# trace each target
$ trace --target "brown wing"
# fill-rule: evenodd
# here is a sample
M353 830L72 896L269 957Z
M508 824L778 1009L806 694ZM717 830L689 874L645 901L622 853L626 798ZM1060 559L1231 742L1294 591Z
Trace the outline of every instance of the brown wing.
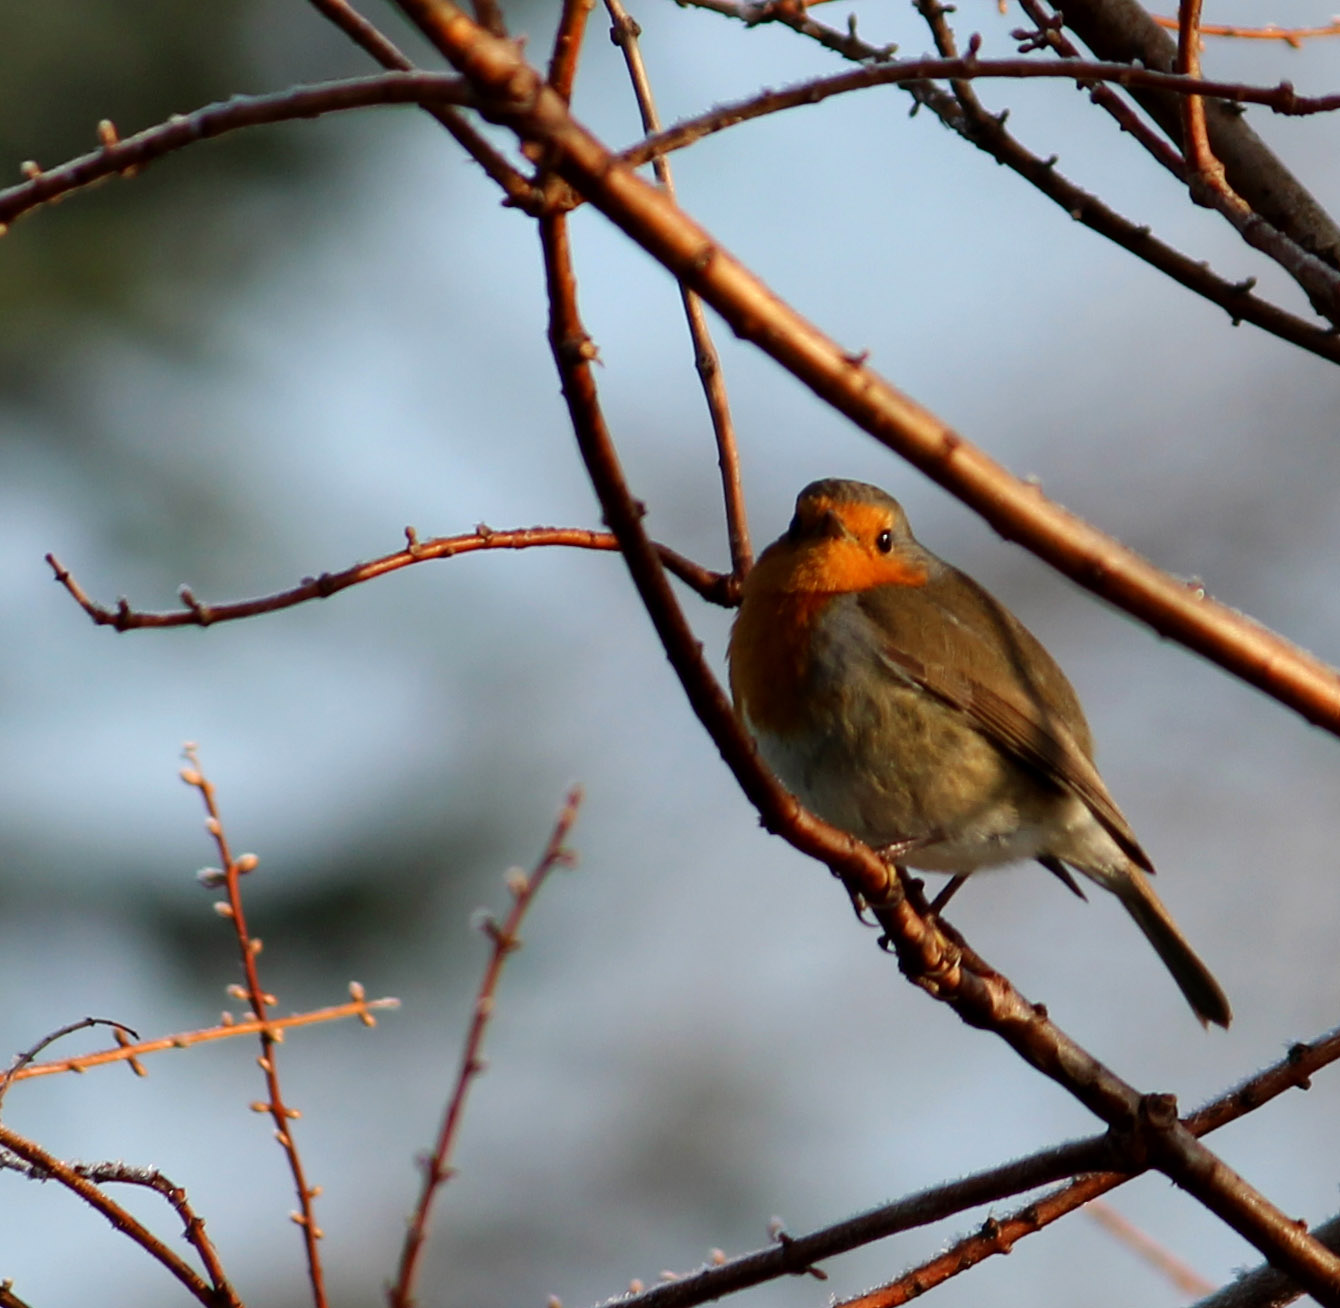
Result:
M890 637L883 652L889 666L939 700L964 713L997 746L1080 798L1134 863L1152 873L1151 865L1092 762L1092 736L1075 693L1056 663L1031 633L972 579L939 562L925 587L881 587L859 594L858 603Z

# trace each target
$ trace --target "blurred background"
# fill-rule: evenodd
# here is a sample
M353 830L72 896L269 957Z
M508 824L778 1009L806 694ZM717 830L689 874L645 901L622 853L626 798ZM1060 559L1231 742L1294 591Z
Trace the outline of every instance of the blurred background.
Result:
M407 523L426 535L547 523L599 526L548 360L537 240L426 115L388 108L214 141L21 220L0 243L0 707L0 978L3 1057L80 1016L115 1017L148 1037L212 1024L238 974L232 938L193 873L214 860L197 797L178 780L182 742L197 741L235 847L261 856L245 896L282 1012L339 1003L351 978L403 1003L372 1032L348 1023L295 1033L279 1061L319 1208L333 1304L379 1300L455 1068L487 942L470 926L477 906L505 907L504 869L532 863L573 780L588 792L573 838L582 862L546 887L512 961L419 1292L424 1305L595 1303L662 1272L764 1245L774 1215L793 1233L1096 1127L1069 1098L901 980L826 873L763 833L679 693L616 557L549 550L425 564L315 605L213 629L117 634L93 626L52 580L41 556L53 550L96 599L170 608L182 582L206 602L260 595L398 548ZM1010 467L1151 558L1332 660L1340 655L1339 370L1226 318L1091 233L888 89L737 128L675 158L682 202L797 308ZM1051 574L723 330L718 334L739 427L756 546L780 532L799 487L825 474L875 480L903 499L921 539L992 587L1049 644L1085 699L1108 783L1162 871L1158 889L1231 994L1233 1030L1202 1034L1147 945L1112 901L1081 905L1036 867L979 880L957 898L951 917L981 952L1126 1079L1194 1106L1338 1020L1340 759L1334 739ZM226 95L369 71L365 60L299 0L210 5L69 3L0 7L0 171L88 151L103 117L129 132ZM244 1298L270 1306L309 1303L286 1166L261 1116L254 1044L232 1041L149 1060L146 1081L119 1067L17 1085L5 1120L63 1158L154 1164L189 1191ZM610 422L656 537L714 567L727 563L714 458L673 281L587 209L573 219L583 302ZM1301 299L1065 83L982 86L1026 143L1158 235L1302 310ZM176 1283L64 1191L0 1173L0 1275L33 1305L182 1303ZM646 0L634 10L665 120L841 65L793 34ZM938 1292L942 1304L1178 1303L1180 1293L1082 1214ZM1336 1210L1335 1081L1332 1073L1214 1137L1215 1148L1291 1214L1314 1222ZM1258 1260L1251 1248L1162 1180L1148 1177L1114 1196L1116 1207L1212 1282ZM812 1306L889 1277L980 1222L980 1212L830 1263L830 1280L775 1283L740 1302ZM1219 43L1206 50L1207 72L1318 93L1340 87L1340 44ZM597 12L578 81L577 114L613 144L639 134L622 66ZM1333 213L1340 207L1334 119L1279 120L1250 116ZM909 7L860 4L863 35L918 53L931 43ZM1322 23L1325 4L1223 3L1205 21ZM980 3L958 17L1000 54L1023 19ZM507 4L508 19L542 60L558 6ZM718 669L730 616L685 598ZM118 1195L178 1245L165 1205ZM385 5L366 12L435 67ZM84 1032L57 1053L106 1043Z

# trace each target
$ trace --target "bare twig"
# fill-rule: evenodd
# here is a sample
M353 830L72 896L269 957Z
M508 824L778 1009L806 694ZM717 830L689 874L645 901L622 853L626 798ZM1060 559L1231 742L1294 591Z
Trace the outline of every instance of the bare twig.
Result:
M228 1280L213 1244L206 1235L204 1220L196 1214L183 1187L177 1185L154 1167L135 1167L119 1161L98 1163L67 1163L73 1173L97 1185L113 1183L134 1185L153 1190L167 1201L182 1222L184 1238L196 1249L212 1285L221 1291L228 1286ZM27 1162L17 1165L0 1153L0 1166L7 1166L35 1180L49 1180L49 1175L42 1165Z
M351 1002L284 1017L268 1017L263 1021L254 1018L241 1021L229 1020L216 1026L122 1045L112 1049L24 1066L13 1073L13 1080L18 1081L66 1073L82 1073L94 1067L121 1062L136 1064L138 1059L151 1054L185 1048L207 1042L257 1034L264 1030L283 1031L331 1021L357 1017L364 1025L376 1025L374 1011L398 1007L400 1001L394 998L366 999L361 985L355 982L350 984Z
M99 149L51 169L29 168L23 183L0 191L0 230L26 212L83 187L115 175L131 175L157 159L203 140L248 128L381 105L465 103L471 98L460 79L439 73L397 72L317 84L268 95L240 96L177 116L122 140L107 123Z
M501 925L489 917L484 926L493 948L477 992L457 1078L442 1121L432 1155L424 1160L422 1184L402 1249L396 1281L387 1294L391 1308L411 1308L415 1278L426 1239L432 1206L438 1192L452 1174L449 1162L461 1124L470 1088L483 1070L481 1055L484 1037L494 1009L498 985L506 959L520 947L519 931L524 917L545 880L556 867L570 865L573 857L565 845L583 798L579 787L570 791L539 861L529 876L518 870L508 875L508 887L512 895L512 906Z
M1222 191L1228 191L1223 166L1214 155L1208 138L1204 102L1201 94L1190 94L1183 97L1181 104L1183 149L1189 169L1198 177L1202 185ZM1176 70L1180 75L1199 79L1201 70L1199 28L1201 0L1180 0Z
M563 6L552 49L547 78L549 84L566 102L571 100L577 65L583 45L588 19L596 0L563 0Z
M694 350L695 364L702 385L715 438L721 480L733 577L741 580L753 563L741 477L738 446L720 361L699 297L681 281L679 287ZM644 132L649 135L660 131L661 124L638 40L640 29L619 0L604 0L612 20L611 37L623 53L641 115ZM671 167L665 156L659 153L651 159L657 181L673 200L675 193Z
M413 66L409 58L367 18L358 12L345 0L309 0L310 4L368 54L373 60L389 70L409 71Z
M64 1037L77 1031L95 1026L107 1026L115 1028L119 1034L128 1033L133 1037L138 1038L133 1029L113 1020L88 1017L65 1025L44 1036L36 1043L18 1055L0 1077L0 1101L2 1101L12 1083L31 1067L38 1054L43 1050Z
M1340 226L1251 128L1230 92L1224 99L1208 100L1205 107L1211 150L1226 169L1227 183L1265 222L1333 268L1340 268ZM1177 53L1175 44L1137 0L1064 0L1064 22L1099 59L1163 70L1174 69ZM1151 86L1131 86L1132 95L1170 138L1181 143L1181 99ZM1217 92L1201 90L1205 96L1217 96Z
M1091 100L1106 112L1162 166L1184 184L1188 176L1184 157L1127 101L1105 83L1083 82L1077 84L1089 94ZM1022 42L1021 53L1044 45L1063 58L1075 60L1083 59L1080 52L1064 33L1062 18L1039 0L1019 0L1022 9L1037 26L1034 32L1018 30L1011 34Z
M217 805L215 787L201 771L194 746L185 748L189 766L181 771L182 780L199 792L206 811L206 827L216 846L226 898L219 905L222 915L233 922L246 986L232 988L234 994L248 1002L259 1026L261 1053L258 1063L265 1078L267 1100L251 1105L256 1111L269 1113L275 1125L275 1136L286 1156L298 1198L299 1210L290 1215L302 1232L315 1308L326 1308L327 1302L319 1243L322 1234L314 1219L313 1202L320 1189L309 1185L291 1126L300 1113L285 1104L275 1062L276 1045L282 1040L282 1031L269 1021L269 1010L277 1001L261 987L256 960L263 943L248 932L240 888L240 879L257 865L253 855L233 856Z
M1031 183L1071 217L1094 230L1190 290L1224 309L1235 323L1247 321L1318 356L1340 363L1340 337L1331 327L1320 328L1252 294L1254 278L1234 283L1215 275L1203 262L1194 260L1153 237L1148 227L1133 223L1059 173L1056 156L1044 160L1028 150L1006 131L1000 115L984 120L964 114L959 102L931 81L914 79L897 83L921 106L928 108L944 124ZM737 106L728 106L689 120L620 154L627 163L642 162L652 149L675 148L688 143L704 128L712 128L719 115L729 116ZM684 1L749 22L757 7L737 0L715 0L705 7L702 0ZM808 35L818 26L812 19L797 20L795 6L770 5L768 17ZM880 49L847 34L842 43L849 58L877 63ZM1180 154L1167 147L1153 150L1163 163L1174 162L1179 178L1186 177ZM957 62L952 67L963 81L964 66ZM1136 138L1146 142L1149 133L1141 129Z
M804 1236L790 1236L762 1250L682 1276L620 1301L620 1308L693 1308L762 1283L809 1269L821 1261L897 1233L933 1223L970 1208L1019 1194L1059 1178L1110 1165L1115 1156L1108 1136L1099 1136L1055 1147L1023 1159L923 1191Z
M1015 1244L1131 1179L1131 1174L1102 1173L1080 1178L1029 1203L1008 1216L987 1222L980 1231L959 1241L942 1254L914 1268L874 1293L883 1307L906 1302L989 1257L1009 1253ZM1308 1089L1311 1075L1340 1058L1340 1027L1308 1044L1293 1045L1284 1058L1185 1118L1186 1130L1199 1137L1256 1110L1290 1089ZM858 1300L864 1308L875 1307Z
M1271 89L1205 80L1197 76L1070 59L1058 64L1027 59L982 61L972 53L961 59L902 61L812 80L795 87L761 93L742 101L720 107L657 138L655 148L682 147L709 130L716 131L787 109L800 108L831 97L877 86L949 78L961 98L968 82L986 77L1019 78L1063 76L1123 86L1175 91L1184 105L1201 104L1200 121L1204 120L1202 96L1210 95L1269 105L1282 113L1294 113L1302 101L1287 82ZM1333 322L1340 322L1340 273L1254 211L1210 165L1192 169L1194 199L1215 209L1228 219L1246 242L1277 262L1304 290L1318 312ZM1308 100L1309 108L1318 112L1331 112L1340 107L1340 95ZM974 99L963 107L975 115L984 114ZM1214 160L1203 130L1201 136L1207 159ZM628 161L640 161L638 154L624 152Z
M1095 1198L1082 1210L1101 1226L1117 1241L1125 1246L1167 1280L1179 1293L1190 1296L1201 1296L1211 1291L1215 1287L1192 1268L1103 1200Z
M1217 37L1274 41L1278 40L1294 48L1300 48L1306 40L1319 37L1340 36L1340 18L1327 24L1308 27L1285 27L1272 24L1260 27L1250 27L1222 24L1199 24L1199 30L1202 37ZM1179 27L1179 17L1153 15L1154 21L1162 27L1176 31Z
M423 105L424 110L441 124L504 192L510 203L525 210L537 201L530 180L502 156L460 113L445 105ZM345 0L310 0L311 4L385 68L398 71L413 70L412 62L397 46Z
M180 593L184 608L165 612L149 612L132 609L123 598L114 609L93 601L66 568L50 553L45 557L56 579L94 622L121 631L144 628L211 625L272 612L331 595L384 574L422 562L489 549L521 549L548 546L558 546L604 552L618 551L613 534L581 528L540 527L495 531L481 524L472 533L420 541L413 528L406 528L407 548L335 573L323 573L283 592L256 599L220 604L204 604L186 587ZM656 546L666 567L705 599L728 607L737 601L737 586L730 576L710 571L665 546Z
M208 1308L242 1308L241 1302L213 1258L207 1266L219 1277L212 1284L207 1282L121 1205L112 1200L92 1181L80 1173L77 1167L64 1163L33 1142L0 1123L0 1147L29 1165L31 1177L55 1180L77 1195L107 1219L114 1228L124 1233L171 1273L192 1296Z
M1054 80L1105 83L1126 88L1146 87L1176 94L1180 99L1193 95L1227 97L1264 105L1283 115L1300 116L1340 111L1340 94L1312 97L1299 96L1288 82L1269 87L1219 81L1114 63L1070 58L1055 61L1026 58L982 59L971 53L960 57L937 56L891 62L811 79L786 87L761 91L717 107L683 121L620 153L621 161L642 165L656 155L681 149L710 134L780 112L811 106L824 100L885 86L902 86L933 80Z

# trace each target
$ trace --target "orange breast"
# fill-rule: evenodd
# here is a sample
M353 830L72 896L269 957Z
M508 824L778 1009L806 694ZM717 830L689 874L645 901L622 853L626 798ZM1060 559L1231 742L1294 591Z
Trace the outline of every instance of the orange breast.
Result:
M810 664L813 626L833 595L804 591L746 596L731 634L729 649L731 689L737 708L757 730L783 733L800 728L805 716L805 686Z

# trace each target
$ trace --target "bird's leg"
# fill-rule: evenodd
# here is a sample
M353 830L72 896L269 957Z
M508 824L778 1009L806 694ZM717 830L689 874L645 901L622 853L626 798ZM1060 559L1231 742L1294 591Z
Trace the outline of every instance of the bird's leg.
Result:
M968 873L955 874L930 905L930 915L937 917L961 887L968 879Z

